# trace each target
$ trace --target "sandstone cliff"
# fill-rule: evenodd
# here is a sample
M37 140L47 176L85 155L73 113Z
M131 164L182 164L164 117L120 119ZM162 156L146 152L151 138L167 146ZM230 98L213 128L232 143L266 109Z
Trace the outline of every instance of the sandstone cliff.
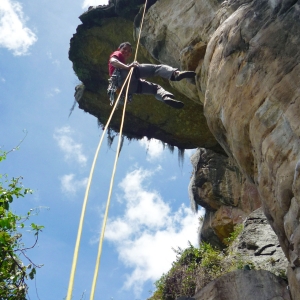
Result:
M170 64L179 68L197 71L196 82L173 83L172 87L176 97L185 102L185 109L171 113L174 117L170 119L170 108L155 100L136 97L128 109L124 131L127 136L139 138L144 136L157 138L179 148L201 148L192 160L194 173L190 188L194 208L200 205L206 208L206 215L200 236L220 247L224 247L224 238L228 237L235 224L243 222L250 213L261 206L267 219L277 236L281 247L288 261L288 283L292 299L300 299L300 191L299 184L300 158L299 147L300 123L299 119L300 101L299 96L300 62L300 3L296 0L229 0L224 2L216 0L158 0L149 3L141 38L143 47L138 60ZM79 107L96 116L103 125L111 109L106 97L107 73L107 56L124 39L132 41L138 32L141 15L139 8L143 1L133 0L114 0L106 7L94 7L80 17L82 23L71 40L69 56L73 63L74 70L84 85L76 90ZM252 276L256 279L271 277L262 272ZM119 114L110 127L117 131ZM169 82L157 82L171 89Z

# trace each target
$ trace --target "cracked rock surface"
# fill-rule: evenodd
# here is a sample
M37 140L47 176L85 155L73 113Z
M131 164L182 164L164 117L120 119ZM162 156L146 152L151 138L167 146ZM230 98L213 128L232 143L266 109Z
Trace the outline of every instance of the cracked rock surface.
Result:
M251 300L264 300L268 299L277 300L291 300L286 281L265 270L258 270L260 271L252 270L246 271L242 270L238 270L222 276L211 282L196 294L193 298L196 300Z
M269 224L267 219L264 214L261 207L250 214L245 221L243 231L234 243L233 250L245 260L249 260L254 264L256 268L270 271L277 275L282 275L286 274L286 270L288 265L288 261L285 256L280 246L277 236Z

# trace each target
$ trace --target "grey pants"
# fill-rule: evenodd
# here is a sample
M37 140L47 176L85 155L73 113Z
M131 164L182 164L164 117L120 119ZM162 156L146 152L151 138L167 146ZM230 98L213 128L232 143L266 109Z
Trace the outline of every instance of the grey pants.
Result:
M160 85L150 82L144 80L144 78L159 76L163 78L170 79L172 74L178 69L165 65L141 64L139 66L135 67L132 76L129 89L129 94L147 94L154 95L156 99L162 101L164 96L169 96L173 97L173 94L163 89ZM121 76L121 80L118 84L120 88L123 84L129 72L129 71L124 69L120 69Z

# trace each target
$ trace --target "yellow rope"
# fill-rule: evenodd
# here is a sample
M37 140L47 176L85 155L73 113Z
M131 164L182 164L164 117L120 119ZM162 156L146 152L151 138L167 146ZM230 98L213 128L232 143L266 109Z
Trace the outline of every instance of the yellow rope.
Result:
M140 39L143 25L144 18L147 4L147 0L145 0L144 8L141 22L139 34L138 38L136 51L135 54L134 60L135 62L137 58L138 48L140 43Z
M72 300L72 295L74 283L74 280L76 269L81 238L84 219L88 198L91 182L93 175L98 155L106 132L110 122L118 104L121 95L125 85L131 80L133 69L131 69L127 76L125 81L122 87L106 125L104 129L95 154L89 177L85 194L79 225L77 237L74 252L72 265L67 295L66 300ZM109 193L107 201L106 209L104 218L102 228L99 244L96 264L92 286L90 300L94 300L94 296L99 269L105 230L106 225L108 216L108 212L110 204L110 201L116 168L121 145L121 141L126 108L127 101L128 95L129 85L128 83L127 87L122 117L118 146L111 180ZM138 48L140 40L141 32L143 24L144 17L147 4L147 0L146 0L140 29L134 61L136 61Z
M119 136L118 145L116 153L114 165L111 179L109 192L106 207L105 213L103 221L101 233L99 242L97 258L95 268L93 280L90 297L90 300L93 300L95 292L98 275L99 272L100 262L102 252L102 248L107 220L111 197L114 180L120 149L121 145L121 140L124 121L125 117L125 113L127 101L129 85L128 83L125 99L124 101L124 105L121 123ZM131 69L129 73L129 77L131 80L131 77L133 69Z
M79 225L77 237L74 252L73 259L70 276L68 290L66 300L71 300L74 283L74 280L76 269L81 238L84 219L87 204L90 187L97 159L103 140L108 127L114 113L118 104L120 97L125 86L129 78L129 73L122 87L119 95L116 101L112 111L106 125L104 129L100 140L96 151L91 169L87 185L84 199L82 209Z
M125 116L126 107L128 95L128 92L133 71L133 69L131 69L129 73L129 83L127 87L124 103L122 118L120 128L119 139L116 154L114 166L111 179L110 187L107 201L105 213L103 221L101 233L99 242L97 258L95 268L93 281L91 290L90 299L90 300L94 300L94 297L96 286L99 270L103 243L108 214L110 203L115 173L118 160L120 149L121 144L123 127ZM145 2L144 8L141 25L135 54L134 61L136 61L138 48L140 40L141 32L147 4L147 0Z

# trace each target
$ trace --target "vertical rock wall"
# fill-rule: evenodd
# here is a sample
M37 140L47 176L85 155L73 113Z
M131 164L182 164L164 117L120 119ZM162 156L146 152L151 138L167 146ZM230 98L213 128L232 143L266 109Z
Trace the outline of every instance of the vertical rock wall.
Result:
M178 1L160 0L150 8L147 17L142 42L154 57L163 62L169 62L183 68L193 69L197 71L196 96L204 105L204 112L210 129L234 164L240 171L248 183L255 186L260 196L267 219L278 236L282 248L290 263L289 280L292 284L291 291L294 299L300 299L300 226L299 222L300 208L299 182L300 160L300 120L300 85L300 6L298 0L254 1L232 0L222 2L198 0ZM181 89L179 85L175 87Z
M285 281L268 272L263 270L257 271L247 271L239 270L222 276L219 278L211 282L196 294L193 298L195 300L246 300L264 300L269 299L291 300Z
M299 217L299 163L300 155L299 124L300 100L299 95L300 63L300 17L299 13L300 7L297 1L253 1L241 7L216 30L208 44L200 79L202 89L205 93L204 107L209 126L216 137L228 154L247 178L256 185L261 196L265 212L271 225L279 238L281 246L291 264L290 275L297 284L292 291L294 299L299 299L300 236Z
M255 185L247 180L235 165L232 159L222 154L216 153L210 150L201 148L190 158L193 166L193 172L189 188L189 192L192 204L195 208L199 205L205 208L206 212L202 228L200 235L200 239L219 247L224 247L224 239L229 237L235 225L242 223L249 214L256 209L261 206L260 198Z

